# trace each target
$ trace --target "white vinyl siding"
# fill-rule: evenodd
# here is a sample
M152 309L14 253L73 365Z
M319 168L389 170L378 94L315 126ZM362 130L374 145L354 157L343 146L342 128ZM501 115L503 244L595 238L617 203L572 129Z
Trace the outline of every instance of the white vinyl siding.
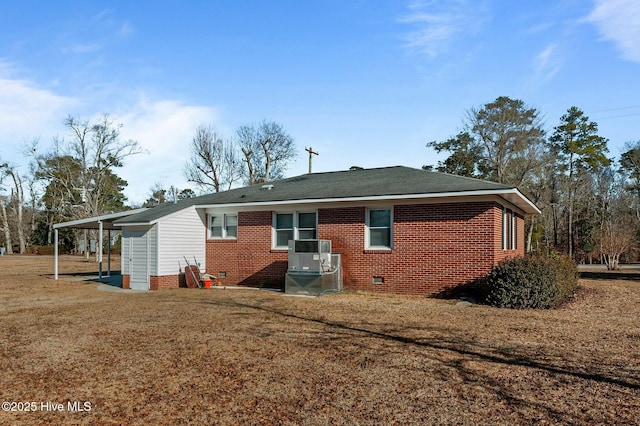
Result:
M206 271L205 243L207 234L206 227L206 217L203 211L199 213L195 208L188 208L175 214L162 218L156 225L158 229L157 243L156 248L158 261L155 275L177 275L186 263L185 258L190 264L199 263L201 271Z

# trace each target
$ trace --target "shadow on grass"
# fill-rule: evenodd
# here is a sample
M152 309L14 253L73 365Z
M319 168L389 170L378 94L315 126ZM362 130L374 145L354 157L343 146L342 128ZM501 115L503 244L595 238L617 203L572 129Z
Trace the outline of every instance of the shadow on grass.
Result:
M514 355L505 351L500 352L500 355L483 353L463 346L469 346L478 347L475 343L458 340L450 343L440 339L428 341L420 340L400 335L382 332L326 320L306 317L267 307L238 302L234 302L228 305L271 313L298 320L311 322L347 331L366 334L378 338L394 341L404 344L450 351L493 363L531 368L540 370L555 374L563 375L597 382L615 385L630 389L640 389L640 379L638 383L609 376L603 374L580 371L552 365L534 360L528 357Z

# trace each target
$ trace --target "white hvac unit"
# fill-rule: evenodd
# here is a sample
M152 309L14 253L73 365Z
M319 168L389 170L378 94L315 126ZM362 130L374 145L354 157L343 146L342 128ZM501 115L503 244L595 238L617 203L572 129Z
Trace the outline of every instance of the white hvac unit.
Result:
M304 239L306 240L290 240L288 248L288 272L298 273L323 274L332 271L331 258L331 240Z

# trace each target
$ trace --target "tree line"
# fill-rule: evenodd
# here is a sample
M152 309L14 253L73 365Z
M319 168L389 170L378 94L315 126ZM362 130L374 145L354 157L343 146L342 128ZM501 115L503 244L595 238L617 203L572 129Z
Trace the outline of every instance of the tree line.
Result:
M67 137L54 137L50 148L42 149L38 138L24 144L22 154L28 162L28 172L21 171L20 165L0 161L0 245L6 249L7 254L25 253L29 246L52 245L54 224L122 211L136 207L149 206L195 196L197 192L189 188L166 188L158 182L150 190L150 197L141 205L128 204L123 191L129 183L116 174L128 159L142 152L140 144L133 140L124 140L121 136L122 125L113 122L107 113L92 121L70 116L63 121ZM194 184L198 192L216 192L241 184L255 184L284 176L288 162L297 155L294 140L278 123L265 120L257 124L240 126L233 138L225 138L209 125L198 126L190 143L190 156L184 167L185 178ZM60 243L69 251L78 250L79 234L73 229L60 229Z
M618 162L608 156L608 139L599 134L597 123L589 119L581 109L572 106L558 120L549 133L545 130L540 111L518 99L500 97L478 108L470 108L462 119L462 131L446 140L429 142L426 146L449 155L436 165L427 165L423 168L517 186L541 211L542 215L528 217L526 221L526 250L552 250L566 253L579 262L603 262L611 269L617 269L621 260L635 260L635 249L640 236L640 141L628 142Z
M520 100L502 96L482 106L470 108L463 117L461 131L447 140L429 142L427 146L447 155L445 159L423 168L517 186L541 211L542 215L526 217L526 250L552 250L566 253L580 262L602 262L616 269L620 261L635 260L637 244L640 238L640 141L629 142L618 160L608 157L608 139L599 134L597 123L589 119L580 108L572 106L547 130L540 111ZM117 175L118 168L142 151L138 142L121 138L122 125L114 123L106 114L92 121L70 116L64 120L65 138L54 137L50 148L42 150L38 139L25 144L23 156L29 160L28 172L21 171L19 166L0 161L0 242L9 252L25 252L28 246L52 244L53 224L144 206L151 206L243 185L257 184L284 177L288 166L297 155L295 141L280 124L268 120L238 127L231 137L224 136L211 125L201 124L185 142L189 147L189 156L184 165L184 177L195 186L191 188L166 187L158 182L150 189L150 197L141 205L129 204L123 192L128 183ZM71 250L76 246L77 236L73 230L61 230L61 241Z

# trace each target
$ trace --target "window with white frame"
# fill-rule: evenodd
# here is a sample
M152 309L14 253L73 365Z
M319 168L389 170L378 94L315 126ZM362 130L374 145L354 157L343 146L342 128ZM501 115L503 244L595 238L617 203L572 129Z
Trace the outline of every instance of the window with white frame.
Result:
M286 213L274 213L273 225L274 231L274 239L273 244L274 248L283 249L288 248L288 241L298 239L313 239L317 238L317 212L288 212Z
M298 235L297 239L316 239L317 233L317 216L315 212L309 213L298 213L298 228L297 226Z
M368 209L366 215L366 226L367 230L366 239L366 247L373 249L388 249L392 248L392 226L393 220L392 209Z
M517 249L517 217L513 211L507 208L503 208L502 223L502 250L513 250Z
M237 214L217 214L209 216L209 237L215 239L229 238L230 239L236 239L238 235L238 218Z

